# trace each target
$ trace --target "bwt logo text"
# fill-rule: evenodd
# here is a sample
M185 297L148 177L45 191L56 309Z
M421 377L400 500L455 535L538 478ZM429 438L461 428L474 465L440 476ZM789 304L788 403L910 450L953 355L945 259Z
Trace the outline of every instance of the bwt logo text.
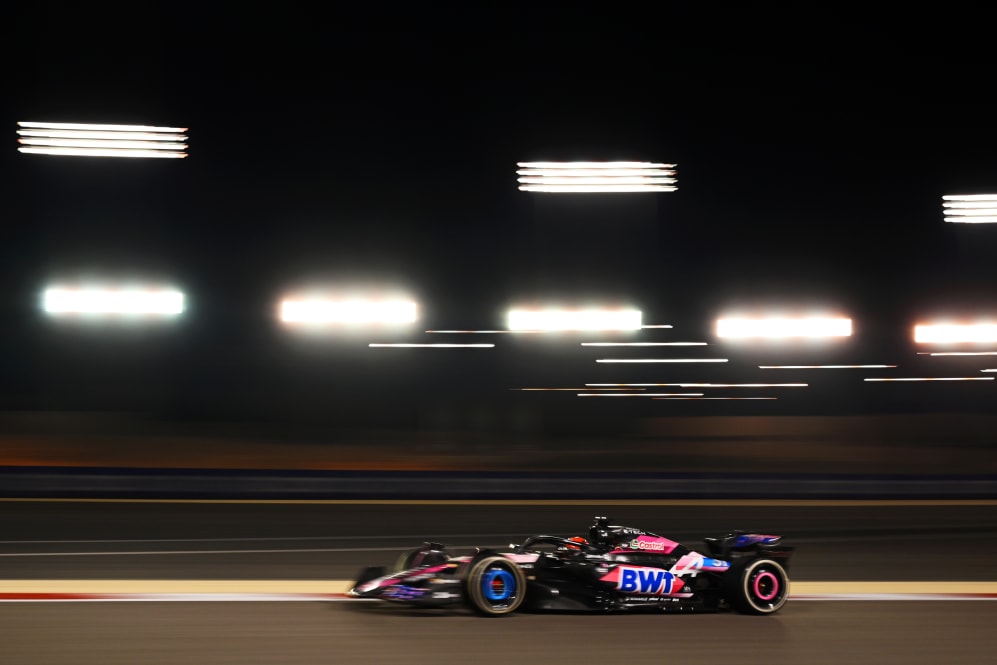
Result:
M633 568L621 567L618 580L618 589L624 593L637 593L655 595L667 595L671 593L675 576L671 573L663 570L647 568Z

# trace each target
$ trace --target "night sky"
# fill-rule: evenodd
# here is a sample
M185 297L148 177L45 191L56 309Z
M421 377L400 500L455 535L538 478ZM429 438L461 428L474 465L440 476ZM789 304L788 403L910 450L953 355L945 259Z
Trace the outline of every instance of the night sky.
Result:
M788 10L769 2L737 11L698 2L614 9L548 4L454 10L430 3L399 9L388 3L342 9L293 3L227 12L198 5L139 3L119 15L97 6L50 3L16 10L5 20L6 76L3 115L9 142L0 159L6 194L2 211L3 410L140 410L179 415L318 414L382 421L389 412L405 424L470 402L501 410L525 396L508 389L533 385L570 387L611 376L562 348L503 338L494 353L456 357L416 352L372 358L364 340L292 340L274 321L273 306L286 287L318 281L401 285L423 304L418 340L427 329L502 327L501 311L518 300L628 298L645 312L645 322L675 325L671 339L709 339L712 321L730 307L825 305L853 316L856 338L814 361L915 363L909 332L918 318L947 314L997 315L996 228L942 223L942 194L997 192L995 113L981 16L965 13L871 17L841 2ZM111 331L54 326L39 313L37 299L45 283L87 275L168 280L189 294L185 320L156 330ZM42 157L17 153L15 130L17 120L151 124L189 127L189 159L127 160ZM637 160L677 163L678 192L555 198L517 191L515 163L530 160ZM773 409L842 412L865 409L988 408L994 391L936 393L872 399L835 378L830 386L780 404L683 406L695 413ZM757 356L804 363L808 349L768 347ZM759 380L750 356L725 379ZM665 380L659 369L616 375L616 380ZM964 367L903 369L909 373L979 372ZM640 409L679 414L679 405L643 403ZM698 368L687 376L721 379Z

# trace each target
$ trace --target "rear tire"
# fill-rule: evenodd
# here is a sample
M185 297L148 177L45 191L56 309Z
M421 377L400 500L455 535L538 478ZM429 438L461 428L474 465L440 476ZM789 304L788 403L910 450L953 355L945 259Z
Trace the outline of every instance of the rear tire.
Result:
M514 612L523 602L526 590L526 581L524 573L517 564L500 555L482 557L471 564L465 579L465 596L474 611L485 616L498 616Z
M782 565L772 559L758 558L750 561L738 570L733 570L728 573L731 577L728 582L727 598L733 608L740 613L758 615L772 614L779 611L786 602L789 594L789 577Z

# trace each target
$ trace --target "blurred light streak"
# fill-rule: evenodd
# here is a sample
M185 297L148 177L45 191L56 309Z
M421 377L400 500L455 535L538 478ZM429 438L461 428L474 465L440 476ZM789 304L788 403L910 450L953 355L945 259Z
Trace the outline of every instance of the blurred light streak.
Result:
M993 377L903 377L901 378L865 378L864 381L871 382L914 382L937 381L988 381L993 380Z
M550 330L508 330L505 329L501 330L425 330L426 333L464 334L495 334L518 333L526 334L529 333L546 333L553 332Z
M987 373L993 372L997 372L997 369L982 369L981 372L989 372Z
M726 358L706 358L702 359L597 359L596 363L706 363L729 362Z
M917 352L917 355L942 356L988 356L997 355L997 351L981 351L979 352Z
M49 131L25 129L18 132L21 136L27 137L50 138L85 139L110 139L144 141L176 141L176 136L168 134L134 131L90 131L80 130L58 131Z
M19 151L28 154L79 156L148 158L186 158L186 128L160 127L136 125L111 125L72 123L19 122Z
M671 400L681 399L692 400L776 400L776 397L659 397L654 399Z
M997 195L991 194L980 194L978 195L951 195L943 196L943 203L944 221L950 223L997 223Z
M511 309L507 314L507 327L511 330L584 331L601 330L631 330L640 329L642 313L638 310L599 310L595 309L581 310L537 310Z
M171 142L140 141L132 140L116 140L111 147L107 141L86 139L56 139L34 138L24 138L19 141L22 145L31 146L72 148L105 148L112 147L116 149L163 150L185 150L186 144Z
M646 324L641 326L642 329L670 329L674 327L669 324Z
M914 325L914 341L920 343L958 343L997 342L997 324L987 323L980 323L976 324L930 324Z
M43 148L21 147L19 151L25 154L32 154L66 156L111 157L134 158L185 158L187 153L182 153L166 151L160 151L125 149L98 149L76 148Z
M804 383L732 383L728 384L724 383L680 383L679 386L685 388L757 388L780 387L806 387L810 384Z
M86 289L48 288L43 293L43 309L50 314L129 314L174 315L182 313L184 308L184 297L181 292L170 290L113 289Z
M804 383L761 383L739 384L697 383L587 383L586 387L597 386L606 386L617 387L630 386L659 387L672 386L685 388L720 387L733 387L746 388L769 387L806 387L810 384Z
M607 185L522 185L518 188L522 191L544 193L636 193L658 191L670 192L676 190L675 186L661 185Z
M571 163L564 163L561 168L523 168L517 171L517 174L522 175L526 178L537 179L544 177L559 178L565 178L565 176L583 178L644 178L655 175L658 171L653 170L657 167L634 168L606 166L602 168L572 168ZM675 165L660 165L662 168ZM571 167L570 171L566 170Z
M702 393L579 393L578 397L631 397L644 398L677 397L693 397L702 396Z
M490 343L471 344L423 343L371 343L367 346L371 348L494 348L496 344Z
M997 223L997 215L991 216L962 216L958 217L954 216L944 218L944 221L948 223L984 224L990 224Z
M810 337L843 337L852 335L852 324L850 319L837 317L804 317L800 318L782 317L765 317L761 318L722 318L717 320L717 337L736 338L756 337L763 338Z
M589 169L625 169L629 168L640 169L651 168L672 169L676 167L676 164L654 163L631 161L597 162L587 162L583 161L573 162L555 162L521 162L516 165L522 168L555 169L576 169L580 170Z
M618 390L618 387L604 388L590 388L587 383L586 388L513 388L509 390L524 391L566 391L577 392L580 390ZM642 388L633 388L633 390L645 390Z
M675 183L675 178L660 178L645 176L629 177L613 174L608 172L598 177L581 177L574 173L568 175L570 177L523 177L518 180L525 185L560 185L573 187L577 185L596 186L614 186L621 185L650 187Z
M373 300L351 299L346 300L308 299L302 300L286 299L281 302L280 311L280 319L286 323L345 323L366 324L393 323L413 323L417 317L417 307L414 302L397 300Z
M888 364L829 364L827 365L758 365L759 369L857 369L855 368L868 369L894 368L898 365Z
M614 387L666 387L670 386L675 387L680 387L683 385L679 383L585 383L587 388L595 387L599 386Z
M636 347L671 346L706 346L707 342L582 342L580 346L613 347L627 346Z
M559 193L590 193L676 191L675 164L640 162L519 162L517 172L520 191Z
M98 124L88 123L60 123L30 122L27 121L23 122L18 122L18 125L27 128L62 130L77 130L132 131L164 133L182 133L187 131L187 128L137 125Z

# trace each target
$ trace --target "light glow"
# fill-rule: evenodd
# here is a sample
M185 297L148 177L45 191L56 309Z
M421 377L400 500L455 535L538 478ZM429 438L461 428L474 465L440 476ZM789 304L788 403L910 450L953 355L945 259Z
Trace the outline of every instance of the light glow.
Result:
M997 195L991 194L982 194L980 195L953 195L943 196L943 203L944 221L948 223L997 223Z
M417 307L414 302L398 300L372 300L356 299L338 300L315 298L311 299L285 299L280 304L280 319L286 323L328 324L333 323L356 324L394 324L411 323L417 320Z
M536 310L514 309L507 313L507 325L510 330L582 331L603 330L635 330L641 328L641 312L637 310Z
M55 315L84 314L162 315L176 315L182 313L184 308L184 297L181 292L170 290L113 289L84 288L48 288L43 293L43 308L47 313Z
M852 319L836 317L803 317L799 318L781 317L767 317L765 318L724 318L718 319L716 328L718 337L731 338L779 338L802 337L810 338L825 337L843 337L852 335Z
M917 355L942 356L988 356L997 355L997 351L981 351L979 352L917 352Z
M931 324L915 325L914 332L914 341L918 343L990 343L997 342L997 324L989 323L979 323L975 324Z
M125 125L70 123L19 122L19 151L26 154L104 157L159 158L183 158L187 156L186 128L162 127L138 125Z
M520 191L559 193L659 192L676 190L675 164L640 162L519 162L517 172Z

